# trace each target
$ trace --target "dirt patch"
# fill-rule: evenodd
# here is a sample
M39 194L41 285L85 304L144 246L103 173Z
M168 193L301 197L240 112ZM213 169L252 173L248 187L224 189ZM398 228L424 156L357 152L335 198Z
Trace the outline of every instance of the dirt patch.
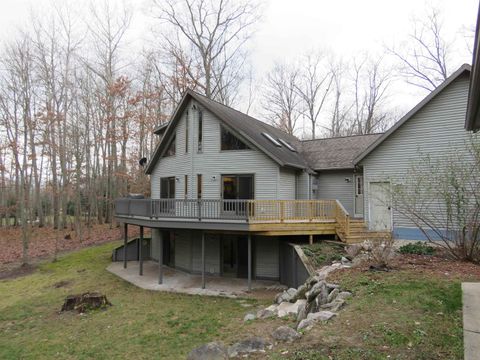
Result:
M13 279L19 277L28 275L32 273L36 270L37 266L38 265L20 265L19 267L18 263L13 266L6 267L2 269L0 269L0 280Z
M64 280L57 282L54 284L53 285L54 288L60 288L69 286L71 283L71 281L67 280Z

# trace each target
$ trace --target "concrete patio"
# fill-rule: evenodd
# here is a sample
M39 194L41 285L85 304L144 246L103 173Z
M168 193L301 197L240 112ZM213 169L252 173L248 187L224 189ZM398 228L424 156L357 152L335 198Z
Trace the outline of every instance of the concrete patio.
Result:
M129 261L126 269L123 268L123 262L113 262L107 268L108 271L114 274L136 286L148 290L172 292L194 295L221 296L234 298L240 296L244 296L248 294L248 286L247 279L234 278L214 276L206 276L206 284L205 289L202 289L202 276L187 273L164 266L163 269L163 284L158 284L159 274L158 262L148 261L144 261L143 268L143 275L139 276L139 262L135 261ZM252 291L263 289L276 290L285 288L277 282L261 280L256 280L252 282Z

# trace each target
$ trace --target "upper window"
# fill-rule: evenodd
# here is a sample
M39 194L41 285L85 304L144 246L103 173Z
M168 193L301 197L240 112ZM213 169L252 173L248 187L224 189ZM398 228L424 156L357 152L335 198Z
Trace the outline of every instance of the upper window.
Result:
M221 150L242 150L249 149L249 148L246 144L233 134L222 126L221 127Z
M187 109L186 113L186 117L185 134L185 152L188 153L189 135L189 112Z
M201 110L199 110L198 113L198 151L200 152L202 151L203 133L203 114Z
M165 157L170 156L172 156L176 154L176 135L173 135L173 137L164 155Z

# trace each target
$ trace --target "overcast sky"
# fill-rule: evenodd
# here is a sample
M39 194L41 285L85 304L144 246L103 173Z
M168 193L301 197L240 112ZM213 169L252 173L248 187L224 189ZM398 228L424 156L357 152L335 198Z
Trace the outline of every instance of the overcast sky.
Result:
M263 20L257 25L257 31L251 43L251 59L256 77L260 79L273 65L275 61L287 61L293 59L298 55L312 49L326 49L334 52L338 57L348 59L364 51L380 55L383 51L385 45L397 44L405 38L409 32L409 21L414 14L420 14L424 9L432 4L438 7L444 15L445 29L451 36L458 35L457 45L465 45L458 43L465 41L464 33L470 34L475 23L478 7L478 0L447 0L439 1L405 0L400 1L386 0L327 0L265 0ZM7 38L13 33L11 30L26 23L31 9L37 14L51 6L51 0L0 0L0 37ZM131 31L129 36L132 46L128 48L140 50L152 27L159 23L152 19L148 0L129 0L125 1L136 9ZM424 95L407 85L398 83L396 89L398 96L392 100L395 105L405 109L412 106ZM450 65L455 68L466 62L472 62L465 52L458 52ZM88 0L76 0L72 3L81 8L86 8Z

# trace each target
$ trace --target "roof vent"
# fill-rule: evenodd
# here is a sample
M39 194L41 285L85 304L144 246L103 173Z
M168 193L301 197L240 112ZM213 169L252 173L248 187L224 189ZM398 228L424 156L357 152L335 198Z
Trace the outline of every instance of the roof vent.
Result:
M281 147L281 143L279 142L270 135L271 134L265 133L263 133L261 134L276 146L279 147Z
M294 147L284 140L280 138L278 138L278 141L291 151L293 152L297 152L297 151Z

